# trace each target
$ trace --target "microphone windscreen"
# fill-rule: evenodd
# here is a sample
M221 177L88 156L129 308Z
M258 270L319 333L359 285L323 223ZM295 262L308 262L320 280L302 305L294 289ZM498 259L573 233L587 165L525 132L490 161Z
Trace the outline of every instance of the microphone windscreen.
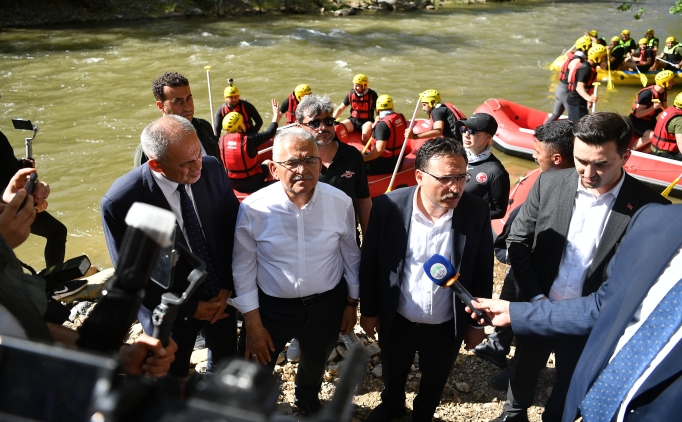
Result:
M449 260L440 254L435 254L426 261L423 266L426 274L435 284L442 286L456 274L453 266Z

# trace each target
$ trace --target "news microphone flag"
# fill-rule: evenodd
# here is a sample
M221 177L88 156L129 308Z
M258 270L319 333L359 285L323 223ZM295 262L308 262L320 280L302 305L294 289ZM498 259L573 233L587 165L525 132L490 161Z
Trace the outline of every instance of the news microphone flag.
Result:
M449 287L453 290L458 298L474 312L479 320L484 319L486 323L492 325L492 323L486 314L482 311L475 308L471 303L474 299L464 286L456 281L459 276L456 272L451 262L446 258L439 254L435 254L427 260L423 266L426 274L435 284L444 288Z

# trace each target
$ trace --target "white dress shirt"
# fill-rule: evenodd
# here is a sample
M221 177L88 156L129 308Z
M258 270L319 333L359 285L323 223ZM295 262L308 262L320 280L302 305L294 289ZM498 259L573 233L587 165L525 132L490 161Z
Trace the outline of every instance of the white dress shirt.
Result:
M401 284L401 293L397 310L401 315L412 322L430 324L439 324L452 319L454 315L452 290L448 288L444 289L431 281L425 273L423 266L428 259L435 254L440 254L449 259L452 253L452 244L450 237L452 222L453 210L449 210L434 223L420 211L416 201L421 188L416 188L413 200L413 208L408 236L408 244Z
M184 221L182 215L180 197L180 193L176 190L179 184L170 180L165 178L161 173L152 170L151 172L170 206L177 220L179 226L182 231L188 246L191 249L189 242L184 232ZM185 189L194 207L196 215L203 232L203 228L192 192L191 184L185 185Z
M640 308L634 315L632 320L624 332L619 341L610 360L612 360L621 349L627 343L664 297L676 284L682 276L682 249L680 249L660 276L656 283L652 286L647 295L644 299ZM640 387L682 338L682 328L680 328L671 338L654 359L649 367L640 377L635 383L624 399L619 410L617 421L623 421L627 406Z
M351 199L341 191L325 183L318 183L309 202L299 210L289 199L280 183L275 183L252 194L241 203L236 224L233 257L233 274L236 296L231 302L243 314L259 307L258 288L271 297L292 298L304 297L329 291L337 285L342 275L345 275L349 297L359 298L359 284L358 275L360 254L356 241L355 216Z
M585 188L579 180L574 202L572 215L567 236L567 242L563 254L558 273L549 292L549 300L560 300L581 297L585 278L590 267L607 223L614 203L622 186L625 176L624 170L620 181L609 191L596 197Z

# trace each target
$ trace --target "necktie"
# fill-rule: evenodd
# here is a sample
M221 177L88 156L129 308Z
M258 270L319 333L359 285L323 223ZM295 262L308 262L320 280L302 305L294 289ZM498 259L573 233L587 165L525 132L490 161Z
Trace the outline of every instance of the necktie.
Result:
M604 369L590 389L580 405L581 412L584 421L590 422L601 421L610 421L617 412L623 400L634 384L646 370L656 356L682 324L682 280L680 280L668 293L625 345Z
M179 184L177 189L180 194L181 210L184 225L184 229L191 251L201 259L206 265L207 276L204 285L206 296L209 298L216 296L219 292L220 286L219 280L217 279L216 272L209 254L207 244L192 202L183 184Z

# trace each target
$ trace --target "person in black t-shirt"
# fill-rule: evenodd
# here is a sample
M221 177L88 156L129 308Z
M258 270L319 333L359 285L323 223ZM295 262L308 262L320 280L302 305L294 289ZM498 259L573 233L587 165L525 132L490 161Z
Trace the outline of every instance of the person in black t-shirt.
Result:
M467 117L451 103L442 103L441 97L438 91L434 89L428 89L420 94L420 102L422 106L422 110L430 117L431 125L431 130L416 135L412 130L407 129L405 135L407 139L427 139L440 136L457 139L455 132L457 121Z

